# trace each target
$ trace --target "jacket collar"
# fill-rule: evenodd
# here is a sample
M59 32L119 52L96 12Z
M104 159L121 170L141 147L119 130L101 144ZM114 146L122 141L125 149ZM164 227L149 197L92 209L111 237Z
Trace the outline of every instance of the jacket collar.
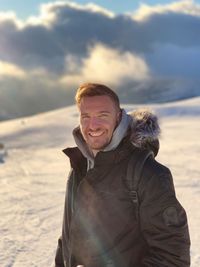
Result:
M98 152L94 160L94 167L100 165L107 166L105 165L115 164L119 163L119 162L127 157L135 148L133 144L129 141L129 137L125 137L119 145L115 150L106 151L102 151ZM77 146L72 148L67 148L62 151L70 158L71 167L82 172L83 168L85 171L87 168L87 160Z
M69 147L67 148L61 151L65 152L63 153L68 156L70 160L71 167L76 170L80 170L80 171L85 167L87 167L87 163L86 159L81 152L78 147Z

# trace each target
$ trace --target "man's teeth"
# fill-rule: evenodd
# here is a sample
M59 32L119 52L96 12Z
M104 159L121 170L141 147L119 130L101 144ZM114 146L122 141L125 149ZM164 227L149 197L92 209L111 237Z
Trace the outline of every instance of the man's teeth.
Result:
M90 132L89 134L94 137L97 137L103 134L103 132L91 132L93 133Z

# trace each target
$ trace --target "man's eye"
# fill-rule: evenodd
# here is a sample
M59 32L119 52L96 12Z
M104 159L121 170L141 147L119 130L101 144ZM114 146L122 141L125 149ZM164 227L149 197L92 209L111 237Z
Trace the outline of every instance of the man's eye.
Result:
M82 115L81 118L82 119L88 119L90 117L86 115Z
M105 113L102 114L98 117L103 118L109 117L108 116L108 114L103 114Z

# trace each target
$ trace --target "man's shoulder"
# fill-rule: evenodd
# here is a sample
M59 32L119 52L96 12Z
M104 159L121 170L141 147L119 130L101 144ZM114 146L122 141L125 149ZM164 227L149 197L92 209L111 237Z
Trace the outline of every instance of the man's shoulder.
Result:
M148 176L155 175L161 175L165 173L170 173L170 171L168 167L160 162L156 159L155 160L155 155L153 151L151 149L141 148L137 147L131 143L130 145L131 149L130 158L130 160L132 156L133 165L134 163L137 167L137 163L139 167L141 164L143 169L142 173L143 172L147 172L148 174ZM143 162L144 164L141 163Z
M144 166L144 172L150 173L148 174L151 176L158 176L166 174L170 174L171 173L169 168L165 165L155 159L156 158L150 157L146 162Z
M141 186L145 191L149 189L152 193L156 191L159 192L159 191L165 193L163 192L169 191L173 193L174 192L174 188L173 179L170 169L153 158L149 158L146 162L143 169L141 177Z
M67 147L62 150L62 152L70 158L72 155L73 157L73 154L77 153L75 154L80 153L80 151L77 146L73 146L75 147Z
M82 166L85 167L87 161L86 159L81 152L78 147L69 147L67 148L66 148L62 150L64 154L68 156L70 160L71 167L74 169L80 169Z

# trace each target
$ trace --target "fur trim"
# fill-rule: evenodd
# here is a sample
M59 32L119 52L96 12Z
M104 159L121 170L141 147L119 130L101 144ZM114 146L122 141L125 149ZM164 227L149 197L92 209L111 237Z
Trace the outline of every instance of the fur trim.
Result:
M140 109L128 114L132 117L131 128L131 134L130 138L132 143L137 147L144 148L151 148L154 152L155 155L157 155L159 148L159 141L160 129L157 116L151 111L147 109Z

